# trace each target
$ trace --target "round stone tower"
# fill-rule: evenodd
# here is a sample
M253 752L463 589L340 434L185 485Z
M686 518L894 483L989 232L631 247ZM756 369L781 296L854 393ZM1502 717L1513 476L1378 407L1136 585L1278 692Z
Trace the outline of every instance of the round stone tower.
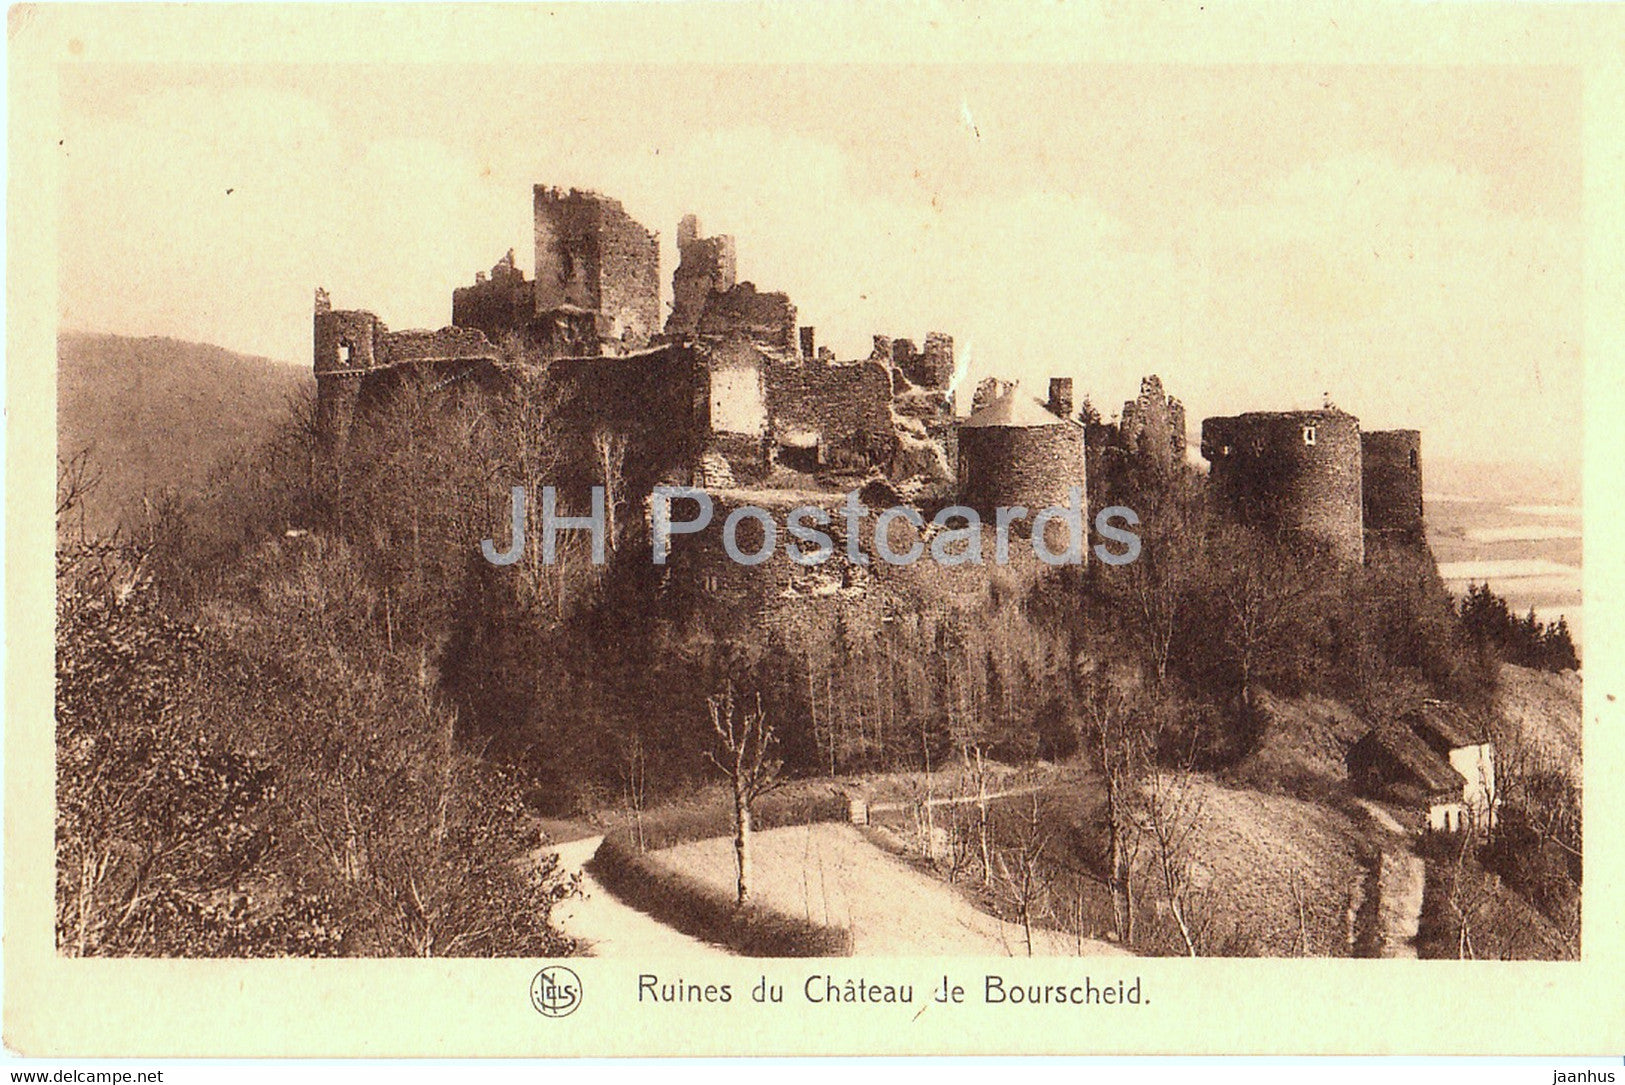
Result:
M1420 449L1421 434L1418 430L1370 431L1362 435L1364 523L1367 531L1415 543L1423 538L1424 514Z
M1360 564L1364 555L1362 523L1362 441L1357 418L1334 408L1320 410L1252 413L1203 420L1201 454L1211 462L1210 481L1219 496L1239 518L1272 534L1293 533L1320 541L1342 560Z
M1080 424L1056 414L1016 385L962 422L959 432L959 478L962 501L992 523L996 507L1024 506L1033 514L1046 507L1069 505L1071 488L1086 488L1084 429Z

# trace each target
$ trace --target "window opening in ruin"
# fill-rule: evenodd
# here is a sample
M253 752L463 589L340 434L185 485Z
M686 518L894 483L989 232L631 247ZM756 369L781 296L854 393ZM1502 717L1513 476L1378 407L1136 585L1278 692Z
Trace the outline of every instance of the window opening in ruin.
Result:
M340 356L341 364L347 367L352 364L352 345L347 342L341 342L340 347Z
M1316 444L1317 435L1315 426L1305 426L1303 429L1303 440L1305 445L1312 446Z
M1410 469L1415 470L1418 466L1418 453L1415 449L1409 451L1408 456L1408 462Z

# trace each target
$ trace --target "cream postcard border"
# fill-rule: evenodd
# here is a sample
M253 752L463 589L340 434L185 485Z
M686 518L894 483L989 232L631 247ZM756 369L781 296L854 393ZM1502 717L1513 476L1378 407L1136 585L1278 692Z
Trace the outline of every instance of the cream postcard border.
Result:
M431 1056L1060 1053L1289 1053L1620 1054L1625 1040L1625 727L1618 609L1625 460L1616 447L1625 425L1625 7L1598 5L1399 4L1002 6L920 5L671 4L552 6L19 6L9 9L9 69L4 936L5 1044L28 1055L120 1056L269 1055ZM747 961L665 968L661 962L571 960L586 989L579 1013L551 1020L532 1010L527 990L542 961L69 960L54 953L53 532L56 301L57 71L72 64L469 64L535 67L542 56L556 64L701 61L716 63L958 62L1230 64L1554 65L1578 68L1584 83L1586 464L1585 860L1583 958L1579 963L1316 960L928 960ZM813 973L915 984L921 994L948 975L971 990L986 971L1037 983L1141 977L1150 1004L1137 1007L855 1007L753 1006L744 995L762 974L788 986ZM732 1005L639 1007L634 1000L638 972L735 985Z

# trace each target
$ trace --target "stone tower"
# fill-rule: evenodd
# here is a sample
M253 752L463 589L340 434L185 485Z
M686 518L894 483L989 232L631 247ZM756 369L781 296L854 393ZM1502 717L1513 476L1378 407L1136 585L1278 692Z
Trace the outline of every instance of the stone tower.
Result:
M534 186L535 284L535 314L538 318L561 311L584 311L594 315L599 337L641 347L659 330L659 238L632 219L619 201L591 192Z
M697 331L707 299L712 292L727 292L736 284L736 253L733 236L700 237L698 218L690 213L680 220L677 235L679 264L673 276L673 309L666 322L665 332L675 335L692 335Z
M317 288L313 318L313 360L317 389L317 432L320 443L327 452L340 449L348 439L363 376L376 365L377 340L384 327L375 315L366 311L332 309L326 290Z
M1361 437L1357 418L1334 408L1288 412L1258 412L1203 420L1201 452L1211 463L1210 480L1219 496L1239 519L1272 534L1294 534L1319 541L1340 559L1355 564L1363 562L1362 469Z
M1084 429L1078 422L1060 416L1015 385L987 403L960 425L958 442L961 500L991 523L998 507L1022 506L1034 512L1050 506L1068 506L1070 487L1086 488Z
M1362 435L1364 527L1368 531L1413 542L1420 542L1424 536L1424 511L1420 451L1421 433L1415 430L1370 431Z

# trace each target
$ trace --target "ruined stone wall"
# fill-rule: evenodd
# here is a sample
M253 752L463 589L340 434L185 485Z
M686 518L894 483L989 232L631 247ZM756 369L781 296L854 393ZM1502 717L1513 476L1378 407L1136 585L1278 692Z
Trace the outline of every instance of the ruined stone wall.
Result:
M663 569L661 592L664 602L680 612L709 614L728 624L771 608L861 596L870 583L870 570L847 561L845 521L839 507L845 495L788 491L712 490L713 519L702 532L673 536L667 565ZM745 565L731 559L724 548L724 523L731 512L747 504L766 509L774 521L775 549L761 564ZM788 557L786 519L791 510L802 505L821 507L829 513L829 524L808 524L830 536L836 550L828 560L816 566L803 566ZM749 555L761 550L765 540L759 521L752 518L740 522L736 535L738 550ZM673 520L688 520L696 514L694 503L676 500L672 507ZM870 532L860 532L858 547L873 554L872 515L861 522ZM898 553L906 550L910 543L894 534L893 544Z
M711 292L727 292L736 285L736 254L734 238L726 235L707 238L700 237L698 220L692 215L686 215L679 224L678 233L679 265L673 276L673 308L665 326L666 333L672 335L691 335L698 331L700 318Z
M660 308L659 245L658 235L646 229L629 216L617 201L605 201L600 212L600 306L602 335L632 346L647 344L661 329Z
M663 480L687 482L706 447L709 435L706 417L709 383L705 363L691 347L670 346L623 356L556 359L547 369L548 379L555 382L561 399L553 417L563 434L575 443L577 453L587 455L593 435L600 431L618 433L626 438L625 484L641 498Z
M759 438L768 432L769 425L765 371L769 360L747 340L737 337L711 347L709 351L709 424L712 434L731 434Z
M1080 487L1087 493L1084 434L1083 427L1069 422L1045 426L993 426L961 427L958 440L960 499L992 523L995 509L1000 506L1025 506L1032 514L1046 507L1069 504L1069 488Z
M489 277L480 274L473 285L453 289L452 324L456 327L478 329L493 343L498 344L509 334L523 334L536 312L534 286L514 264L514 252L510 249L505 258L492 268Z
M1142 379L1140 393L1136 399L1125 402L1119 426L1120 444L1128 454L1164 473L1184 461L1187 449L1186 416L1182 403L1176 398L1166 395L1159 377L1152 375Z
M1415 430L1371 431L1362 435L1364 528L1368 531L1389 533L1414 540L1423 538L1424 511L1420 449L1421 433Z
M1203 421L1201 454L1211 462L1210 482L1235 516L1270 533L1294 532L1321 541L1343 560L1356 563L1363 561L1361 440L1357 418L1334 409L1314 411L1252 413Z
M890 354L893 365L910 383L918 387L936 390L946 389L951 382L955 366L953 337L939 332L931 332L926 335L923 349L917 351L911 339L891 339Z
M898 444L891 412L892 386L890 369L877 360L843 363L821 360L807 361L796 354L777 360L767 370L767 399L775 436L798 441L815 434L823 463L842 465L861 463L889 465Z
M495 361L500 359L500 353L483 332L473 328L447 327L436 331L412 330L385 333L379 336L377 343L378 365L388 365L413 362L481 359Z
M725 292L713 293L708 296L699 320L698 331L703 336L725 337L736 334L743 334L766 348L791 353L798 353L796 310L787 295L781 292L759 292L753 283L745 282L736 285Z

